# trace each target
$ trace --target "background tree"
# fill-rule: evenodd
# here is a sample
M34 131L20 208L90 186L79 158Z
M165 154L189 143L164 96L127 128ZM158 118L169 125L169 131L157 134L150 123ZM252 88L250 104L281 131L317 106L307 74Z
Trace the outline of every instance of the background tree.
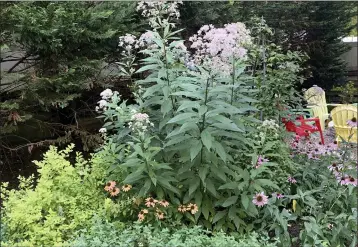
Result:
M349 34L357 24L351 19L357 16L356 6L354 2L306 2L302 1L292 2L255 2L215 2L214 4L201 2L185 2L181 10L182 16L182 26L186 28L189 36L200 26L207 24L221 25L224 23L240 21L246 23L249 27L253 24L248 20L255 16L264 18L268 26L274 30L274 37L273 42L282 46L284 50L298 50L306 53L309 57L306 63L307 68L303 73L311 76L307 78L303 86L308 87L316 84L328 90L335 84L345 80L346 70L346 65L340 56L350 48L347 45L341 42L341 39Z
M94 111L98 96L103 87L114 86L129 91L126 84L117 76L114 63L120 55L118 48L118 36L130 31L138 29L140 25L140 20L135 10L136 2L21 2L17 3L1 2L1 23L3 28L1 32L1 68L0 135L1 160L11 162L15 159L8 155L8 150L16 152L23 148L30 151L35 147L51 143L65 143L70 141L80 143L85 150L93 149L101 140L98 131L99 124ZM22 158L30 160L25 154Z

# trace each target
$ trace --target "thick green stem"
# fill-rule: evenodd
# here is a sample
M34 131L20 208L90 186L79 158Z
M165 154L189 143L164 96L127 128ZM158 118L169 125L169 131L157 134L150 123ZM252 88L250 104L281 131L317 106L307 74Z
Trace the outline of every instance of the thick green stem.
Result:
M231 100L230 104L233 105L234 92L235 78L236 74L235 76L235 61L233 56L232 63L233 74L232 77L232 83L231 96Z
M204 104L206 106L208 98L208 93L209 83L210 85L209 79L207 79L205 91L205 95ZM201 124L200 132L202 132L205 128L205 121L206 113L204 113L202 119L202 126ZM201 155L201 162L202 164L203 156L203 148L202 146Z
M170 89L170 83L168 70L169 68L167 57L167 53L165 44L165 40L163 38L163 45L165 61L166 75L167 85ZM174 99L172 95L170 95L170 97L172 105L174 111L176 111L176 107L174 101Z

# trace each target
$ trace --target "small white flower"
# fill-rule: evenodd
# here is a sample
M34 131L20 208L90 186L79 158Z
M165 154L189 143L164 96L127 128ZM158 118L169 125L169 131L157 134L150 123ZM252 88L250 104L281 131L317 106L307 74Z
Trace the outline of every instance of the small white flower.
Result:
M108 102L105 100L101 100L97 103L99 103L99 108L101 109L105 107L106 105L107 107Z
M106 128L103 128L99 129L99 132L102 133L106 133L107 131L107 129Z
M103 93L102 91L100 95L104 101L105 100L110 99L113 95L113 93L111 89L107 89L103 91Z

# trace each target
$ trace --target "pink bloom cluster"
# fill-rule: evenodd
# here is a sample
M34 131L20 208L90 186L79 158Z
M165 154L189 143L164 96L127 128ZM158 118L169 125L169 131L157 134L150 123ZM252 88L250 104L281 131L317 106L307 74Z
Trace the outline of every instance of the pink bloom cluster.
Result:
M160 220L164 219L165 215L163 211L158 208L158 206L161 206L165 208L169 206L169 202L165 200L157 200L151 197L145 199L145 205L150 209L143 209L139 212L138 216L138 220L141 221L142 221L145 219L145 215L149 213L149 210L154 211L149 208L151 208L155 209L155 214L156 218Z
M289 176L287 180L289 183L296 184L297 183L296 179L290 176Z
M136 10L140 12L141 12L142 16L149 18L154 18L160 15L160 14L164 15L168 15L168 16L177 18L177 20L180 16L180 14L178 10L178 4L182 4L182 1L176 1L168 2L161 0L157 1L142 1L138 3Z
M147 131L148 126L154 126L154 124L150 122L149 117L147 114L143 113L134 113L131 117L131 122L128 124L130 128L134 131L144 132Z
M251 41L250 33L243 23L233 23L224 25L224 28L216 28L212 25L204 25L196 34L189 38L192 43L191 48L195 49L194 60L195 63L200 65L204 64L218 71L223 71L227 74L230 74L232 66L230 64L233 58L237 59L246 57L247 50L243 46Z
M138 3L136 10L141 13L144 17L148 18L150 26L155 29L162 26L162 27L168 25L168 20L172 18L178 19L180 16L180 14L178 10L178 4L182 4L182 1L173 1L169 2L161 0L159 1L142 1ZM157 22L158 18L167 18L160 21L162 22ZM174 26L174 24L170 22L170 25Z
M357 186L357 179L353 177L346 174L343 175L343 168L344 168L342 164L338 164L334 163L332 165L328 166L328 168L334 175L336 179L340 185L350 185ZM348 167L348 169L353 169L353 167Z
M325 155L330 155L335 153L338 151L338 147L337 142L332 143L325 145L324 145L319 142L311 141L310 139L302 138L298 137L300 136L296 136L294 140L289 141L289 144L292 150L292 154L304 154L308 156L308 158L313 159L319 159L320 156Z
M116 196L120 193L120 189L117 187L116 186L116 182L114 181L110 181L105 185L104 190L108 192L109 192L109 193L112 197ZM128 192L132 187L131 185L127 184L122 186L122 190L125 192Z
M260 166L266 162L269 162L269 160L265 158L264 157L264 156L259 155L258 158L257 163L255 167L256 169L260 167Z

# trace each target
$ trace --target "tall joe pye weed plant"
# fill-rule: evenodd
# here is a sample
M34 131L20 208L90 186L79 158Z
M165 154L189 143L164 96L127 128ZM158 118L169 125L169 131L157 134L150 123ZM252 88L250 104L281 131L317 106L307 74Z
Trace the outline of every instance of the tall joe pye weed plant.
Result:
M177 9L178 3L152 2L141 2L137 8L149 19L152 30L145 33L138 39L128 34L120 38L123 49L130 52L131 56L139 52L146 57L140 61L140 67L135 73L147 73L144 79L135 81L137 105L127 106L125 102L120 103L119 93L109 91L103 95L99 107L106 122L102 130L108 143L117 143L118 162L110 168L109 180L118 180L116 173L127 174L122 184L130 184L138 197L137 205L143 205L138 214L139 221L162 225L181 223L202 225L210 229L245 233L259 226L263 229L274 228L279 236L288 238L287 221L291 216L286 210L282 210L279 194L283 192L292 164L286 161L287 171L281 171L283 178L274 176L282 161L274 153L278 148L280 136L278 126L271 122L265 126L272 125L272 131L276 132L276 140L260 141L252 140L252 133L261 122L251 116L257 109L253 106L256 102L253 76L245 71L248 63L247 51L251 44L250 33L242 23L227 24L224 28L216 28L211 25L204 26L190 40L194 54L189 53L181 40L175 36L180 30L174 31L175 24L172 19L179 16ZM263 223L262 216L272 216L271 223ZM133 74L123 66L121 71L127 71L129 76ZM270 200L267 194L277 192Z

